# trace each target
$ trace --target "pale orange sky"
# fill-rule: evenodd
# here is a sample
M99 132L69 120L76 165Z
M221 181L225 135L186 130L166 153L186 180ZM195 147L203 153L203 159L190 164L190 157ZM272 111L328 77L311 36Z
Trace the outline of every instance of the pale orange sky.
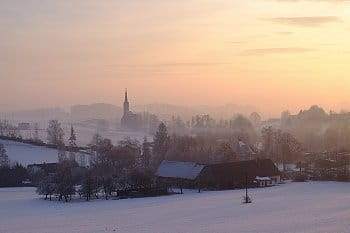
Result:
M221 105L232 103L243 105L254 105L266 115L276 115L286 109L296 112L313 104L319 104L327 110L331 109L350 108L350 1L342 0L208 0L118 0L113 1L79 0L1 0L0 5L0 112L41 107L56 106L66 107L70 105L103 102L121 105L124 88L129 88L132 104L165 103L188 105Z

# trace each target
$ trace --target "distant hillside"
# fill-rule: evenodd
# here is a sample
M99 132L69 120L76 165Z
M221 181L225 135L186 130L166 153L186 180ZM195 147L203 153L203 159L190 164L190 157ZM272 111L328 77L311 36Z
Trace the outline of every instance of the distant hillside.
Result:
M205 113L209 114L215 118L230 118L235 115L239 113L245 115L249 115L253 112L258 112L258 110L256 107L252 106L245 105L227 104L228 105L216 106L194 106L193 108L204 115Z
M196 114L195 110L189 107L173 105L169 104L150 104L146 105L140 105L132 106L133 111L138 112L148 112L152 113L156 115L161 119L166 119L171 117L175 115L178 115L185 118L188 118Z
M100 103L94 103L96 104L82 105L75 105L70 107L70 112L67 112L60 108L50 108L38 109L5 113L0 113L0 119L6 119L15 122L46 122L51 119L56 119L64 121L75 120L102 119L117 121L121 119L124 110L120 107L112 104ZM149 112L157 115L161 119L168 119L173 116L180 116L185 119L190 119L192 116L200 114L209 114L215 118L230 118L236 114L239 113L246 115L258 110L252 106L237 105L233 104L220 106L185 106L166 104L149 104L147 105L140 105L130 106L130 110L136 113L139 112Z
M46 121L50 119L57 119L59 120L67 118L70 115L62 109L60 108L41 108L43 109L38 109L19 111L5 113L1 113L0 118L18 122L24 121L27 122L35 122Z
M248 115L257 110L254 106L233 105L235 104L219 106L185 106L166 104L149 104L147 105L140 105L130 106L130 110L136 113L139 112L148 112L157 115L161 119L167 119L173 116L180 116L186 119L189 119L193 116L199 114L209 114L216 118L230 118L238 113ZM123 110L121 107L110 104L98 103L99 104L83 105L76 105L71 107L71 117L77 119L118 119L122 118Z
M215 118L230 118L236 114L239 113L246 115L248 115L257 110L255 107L251 106L236 105L232 104L231 105L215 106L188 106L190 107L165 104L151 104L147 105L137 105L132 108L137 112L147 111L153 113L157 115L161 118L168 118L174 115L178 115L184 118L189 118L195 115L200 114L209 114Z
M102 119L121 118L123 110L119 107L111 104L99 103L95 103L97 104L85 105L75 105L71 107L71 109L70 113L71 117L77 119Z

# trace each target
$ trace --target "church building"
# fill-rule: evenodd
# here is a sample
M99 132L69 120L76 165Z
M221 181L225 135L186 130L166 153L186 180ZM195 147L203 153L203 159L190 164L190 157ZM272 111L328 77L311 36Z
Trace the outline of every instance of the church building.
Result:
M123 108L123 116L121 120L121 124L122 128L127 129L135 130L138 128L139 124L139 116L140 115L132 113L129 108L128 93L126 89L125 94Z

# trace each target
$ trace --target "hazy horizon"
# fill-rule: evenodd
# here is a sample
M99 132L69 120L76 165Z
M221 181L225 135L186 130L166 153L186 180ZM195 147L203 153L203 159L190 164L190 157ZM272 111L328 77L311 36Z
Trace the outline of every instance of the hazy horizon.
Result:
M213 106L232 104L254 106L266 116L279 116L284 109L295 113L316 103L327 110L350 109L349 93L350 85L348 61L350 57L350 14L350 2L345 0L302 1L254 0L250 1L198 0L183 1L153 0L142 2L132 0L108 1L79 0L73 1L5 0L0 2L0 87L0 112L34 109L53 106L66 108L76 104L107 103L121 106L124 89L129 88L131 105L162 103L186 106L204 105Z
M141 112L136 109L132 109L134 107L138 107L156 105L168 105L176 107L182 107L190 109L194 109L199 107L208 108L208 109L213 108L221 108L227 106L235 106L239 108L246 108L252 110L248 113L247 111L243 112L238 111L236 112L232 112L232 118L236 114L242 114L247 116L253 112L258 112L264 119L273 118L277 118L281 117L282 112L288 111L292 114L297 114L301 111L309 110L312 106L316 105L324 109L327 114L331 111L340 112L345 111L349 111L348 109L344 108L335 109L331 108L331 109L324 108L324 106L316 104L312 104L309 106L305 106L304 108L300 108L293 111L289 109L283 109L279 112L267 112L257 106L251 105L243 105L232 103L223 104L219 105L207 105L203 104L193 105L164 103L160 102L155 102L153 103L138 104L136 103L131 105L131 109L132 111L137 112ZM102 104L112 105L118 107L122 110L123 106L119 103L114 103L94 102L91 103L78 103L67 106L38 106L38 107L14 109L9 111L0 111L0 113L4 114L9 113L23 112L40 110L47 109L59 109L63 110L68 113L70 113L72 107L82 105L91 106L89 105ZM177 112L173 112L174 116L181 115ZM209 114L211 112L205 112Z

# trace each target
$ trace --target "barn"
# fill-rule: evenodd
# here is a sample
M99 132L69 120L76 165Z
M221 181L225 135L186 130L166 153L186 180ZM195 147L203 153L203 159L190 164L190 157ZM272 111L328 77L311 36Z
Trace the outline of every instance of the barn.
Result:
M273 185L280 182L280 172L273 162L269 159L254 159L256 160L241 161L224 163L210 164L205 165L189 162L170 161L164 160L159 167L155 175L164 180L171 186L195 188L201 188L217 190L241 188L245 187L246 185L259 187Z
M256 159L254 160L242 161L225 163L215 164L206 165L202 171L200 177L200 182L202 186L211 189L227 189L242 188L246 186L247 183L250 186L263 186L259 184L259 180L264 180L265 182L268 178L271 182L267 183L272 185L280 182L280 173L278 169L273 162L269 159Z
M182 194L182 188L184 187L193 188L198 187L198 183L201 172L205 166L203 165L191 162L187 162L173 161L164 160L160 165L157 170L155 176L161 179L169 185L174 187L175 186L180 188Z

